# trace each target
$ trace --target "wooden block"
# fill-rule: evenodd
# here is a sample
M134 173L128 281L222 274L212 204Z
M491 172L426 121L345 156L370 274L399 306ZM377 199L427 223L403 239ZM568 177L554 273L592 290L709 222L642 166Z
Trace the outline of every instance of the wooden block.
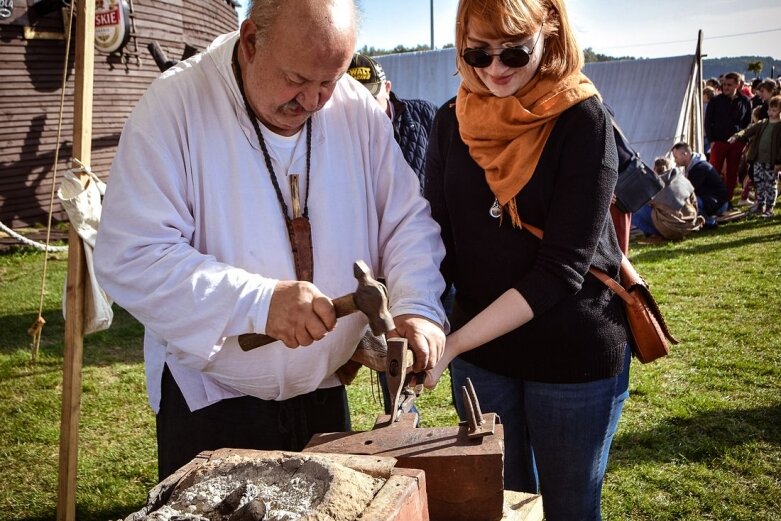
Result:
M468 437L466 427L414 428L415 416L403 414L398 423L387 425L389 417L379 418L377 424L387 426L365 432L318 434L311 439L304 452L357 454L392 457L397 459L396 467L419 469L425 471L429 513L431 521L496 521L501 519L504 501L503 480L503 426L498 424L494 435L473 439Z
M429 516L426 489L426 480L424 471L414 469L394 468L390 477L361 516L361 521L429 521Z
M540 495L511 491L505 491L504 496L504 514L501 521L542 521L544 517L542 499Z

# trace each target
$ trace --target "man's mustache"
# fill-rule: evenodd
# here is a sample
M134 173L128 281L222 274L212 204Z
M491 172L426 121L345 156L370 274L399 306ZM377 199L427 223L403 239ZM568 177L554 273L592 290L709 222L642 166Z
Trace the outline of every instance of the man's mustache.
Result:
M297 111L303 111L311 115L318 111L323 107L325 103L319 104L315 109L310 111L303 107L300 103L294 99L282 105L282 110Z

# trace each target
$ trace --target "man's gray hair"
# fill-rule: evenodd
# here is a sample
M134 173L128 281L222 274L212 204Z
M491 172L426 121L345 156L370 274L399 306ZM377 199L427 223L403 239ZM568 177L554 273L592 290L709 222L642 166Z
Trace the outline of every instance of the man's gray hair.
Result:
M257 28L257 32L256 37L260 42L264 41L280 10L285 0L249 0L247 11L247 15L255 24Z

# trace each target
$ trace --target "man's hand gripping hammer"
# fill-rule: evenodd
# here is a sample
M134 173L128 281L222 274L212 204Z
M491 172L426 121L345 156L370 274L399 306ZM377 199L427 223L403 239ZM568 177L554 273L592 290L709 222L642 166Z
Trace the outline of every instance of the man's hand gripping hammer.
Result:
M358 282L357 288L355 292L337 298L332 301L338 318L360 311L367 316L372 333L379 336L395 328L393 319L388 309L387 291L384 285L372 277L371 270L364 261L359 260L354 263L353 269L354 275ZM268 344L278 339L262 334L245 334L238 337L238 342L241 348L246 351Z

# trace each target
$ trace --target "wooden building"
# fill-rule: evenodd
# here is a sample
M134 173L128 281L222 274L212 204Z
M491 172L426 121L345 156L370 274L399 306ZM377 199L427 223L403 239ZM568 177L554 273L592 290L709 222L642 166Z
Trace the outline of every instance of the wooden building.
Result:
M65 33L70 0L0 0L0 221L11 228L46 223L52 190L66 48ZM96 45L94 77L92 168L100 177L107 178L122 128L127 117L150 83L160 74L160 69L148 47L156 42L167 58L174 61L205 48L216 36L238 29L237 0L94 0L96 4ZM72 41L66 82L57 177L70 167L73 105L73 56L75 45ZM67 218L55 199L54 221ZM73 32L75 38L76 24L74 19Z

